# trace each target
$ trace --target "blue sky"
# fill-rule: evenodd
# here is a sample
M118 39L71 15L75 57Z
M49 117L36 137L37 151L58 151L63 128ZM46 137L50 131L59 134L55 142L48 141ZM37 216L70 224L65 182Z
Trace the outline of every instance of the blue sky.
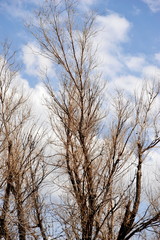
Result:
M102 31L99 35L97 41L100 46L98 59L102 60L101 70L105 79L115 86L120 86L127 90L131 89L136 83L147 77L160 75L160 32L159 28L160 20L160 0L80 0L79 3L82 9L91 9L97 13L97 22ZM35 41L23 25L29 19L33 19L33 12L44 0L0 0L0 41L7 39L12 40L13 48L19 50L19 59L23 66L23 70L21 73L21 77L27 81L30 87L35 88L39 86L40 84L39 70L46 65L49 70L50 75L54 76L54 67L50 62L41 57L33 56L30 47L34 49L39 49L35 42Z

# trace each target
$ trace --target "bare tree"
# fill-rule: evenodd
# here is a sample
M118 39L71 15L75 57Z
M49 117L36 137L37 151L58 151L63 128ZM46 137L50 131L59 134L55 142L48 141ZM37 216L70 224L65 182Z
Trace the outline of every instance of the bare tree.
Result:
M28 98L18 86L16 83L16 78L18 71L16 63L16 53L11 53L11 47L8 43L4 43L2 47L2 55L0 57L0 159L1 157L0 166L0 173L1 171L0 183L0 239L10 240L15 239L25 240L29 236L33 236L33 239L38 239L38 236L42 236L44 240L47 239L43 225L43 220L41 214L42 213L41 209L42 207L38 201L41 197L39 193L43 181L47 174L44 154L46 145L46 141L43 139L45 132L35 124L31 116L31 110L29 106L30 103ZM33 211L35 211L36 215L33 215Z
M99 239L104 240L127 240L138 234L145 235L144 230L153 230L160 226L160 208L147 199L144 189L143 168L147 155L157 147L160 141L159 130L159 111L154 111L155 107L155 103L159 96L160 90L159 85L154 82L151 86L146 85L139 94L131 97L125 96L122 92L118 92L113 100L108 121L102 113L104 110L102 84L100 77L96 70L95 52L92 45L93 39L96 33L94 25L94 19L93 15L82 18L77 12L73 1L57 1L49 0L36 15L40 25L30 25L30 30L39 43L45 56L55 63L57 63L57 70L61 85L58 92L54 91L52 83L48 81L46 85L51 99L47 103L50 113L50 120L53 131L57 136L58 154L59 158L53 159L55 164L63 177L59 176L61 183L62 190L66 192L66 200L59 203L56 217L61 226L62 232L61 231L62 239L93 240ZM102 123L106 129L105 134L101 131Z

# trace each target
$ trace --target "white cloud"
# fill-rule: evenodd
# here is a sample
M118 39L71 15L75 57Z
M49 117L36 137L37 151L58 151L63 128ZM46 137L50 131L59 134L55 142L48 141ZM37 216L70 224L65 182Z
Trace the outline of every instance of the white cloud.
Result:
M145 184L146 182L146 187L149 187L154 181L154 188L159 187L159 182L157 180L159 179L160 169L160 160L159 162L160 156L160 150L159 152L157 148L156 150L151 151L146 160L144 163L143 167L143 171L144 177L143 175L144 181ZM149 175L149 179L148 177Z
M97 24L97 28L101 31L99 31L97 36L95 39L95 45L98 45L98 50L97 57L100 62L100 66L101 66L100 70L104 73L105 76L111 78L111 79L115 77L117 73L121 72L124 66L124 65L123 61L122 63L121 44L129 40L128 34L130 29L131 25L127 19L115 13L113 13L106 16L97 16L96 22Z
M159 79L160 79L160 68L157 67L153 65L147 65L147 66L143 68L142 74L144 78L149 79L156 79L154 80Z
M145 2L151 10L151 11L156 12L160 11L160 0L143 0L143 2Z
M104 40L107 41L114 43L122 42L126 42L128 39L128 32L131 26L127 19L115 13L105 16L101 16L99 15L96 20L98 24L98 25L102 31L101 30L100 35L103 34Z
M41 53L41 51L35 43L31 42L26 45L23 46L22 51L22 59L25 66L25 70L28 75L32 75L38 77L40 77L43 72L44 74L47 70L47 74L52 77L55 76L54 66L53 65L51 61L43 56Z
M141 78L133 76L134 75L122 75L124 76L117 77L115 80L115 81L110 82L108 87L109 89L109 90L113 91L114 89L118 89L126 91L132 94L133 94L135 90L141 89L143 82Z
M130 56L125 58L126 64L126 65L131 71L140 72L141 72L145 64L146 64L145 59L144 57L134 56Z
M43 84L41 83L40 83L36 85L34 89L32 89L31 94L32 110L35 115L39 118L40 118L42 122L48 122L47 109L44 103L45 103L45 99L48 95L47 91Z
M33 88L30 87L28 81L21 76L20 73L18 73L15 80L13 82L13 86L16 87L17 92L21 94L22 92L23 94L23 95L28 97L29 95L29 106L30 104L32 111L33 116L34 114L34 119L36 119L39 121L36 123L41 125L42 122L44 122L48 121L47 114L47 110L44 104L45 100L45 99L48 95L47 91L42 82L39 83Z

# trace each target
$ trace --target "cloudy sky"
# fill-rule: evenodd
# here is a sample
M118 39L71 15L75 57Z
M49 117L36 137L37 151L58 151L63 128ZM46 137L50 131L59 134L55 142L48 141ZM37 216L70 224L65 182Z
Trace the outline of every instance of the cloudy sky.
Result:
M101 29L97 36L95 44L98 44L98 53L97 57L100 62L100 70L103 74L103 79L108 82L108 89L121 88L129 92L139 88L143 80L160 77L160 31L159 27L160 19L160 0L78 0L80 9L84 11L90 9L96 12L97 18L96 20L98 28ZM49 76L54 80L55 74L55 69L51 62L43 57L32 53L39 51L37 44L25 26L25 23L32 20L34 16L34 11L42 4L44 0L0 0L0 41L2 42L6 39L10 40L14 49L18 50L19 57L18 60L22 65L22 70L19 76L19 80L25 84L25 87L32 90L34 98L34 106L39 112L43 111L41 107L41 102L40 98L45 94L41 80L40 73L47 68Z
M111 84L125 89L129 91L134 86L143 79L147 77L156 77L160 75L160 32L159 28L160 18L160 0L79 0L82 9L91 9L97 13L97 20L98 25L102 30L99 34L97 39L99 46L98 56L101 62L101 68L104 78ZM21 77L26 80L31 88L37 88L41 85L39 74L41 68L47 66L49 74L54 75L54 69L51 63L47 60L39 56L33 55L31 48L37 51L37 46L34 40L23 25L28 19L32 19L34 10L44 1L42 0L0 0L0 40L2 41L8 39L12 41L13 47L19 51L19 59L23 66Z
M155 78L160 78L160 0L79 0L80 9L84 11L90 9L97 13L97 25L101 30L98 35L96 41L99 47L98 54L98 58L101 62L100 69L103 74L103 79L108 82L108 90L117 87L129 92L141 85L143 80ZM18 77L28 90L32 90L32 96L34 100L34 108L41 116L45 116L43 108L41 104L41 97L45 95L45 91L42 86L40 74L41 70L47 67L49 75L54 79L55 73L55 69L51 62L38 55L34 55L32 50L39 51L37 44L31 35L24 26L25 22L32 19L34 10L44 1L42 0L0 0L0 41L2 42L6 39L10 40L14 49L18 50L19 54L19 58L18 60L22 65L22 70ZM154 158L155 164L151 164L153 173L157 167L159 155ZM147 174L151 174L150 162L148 170Z

